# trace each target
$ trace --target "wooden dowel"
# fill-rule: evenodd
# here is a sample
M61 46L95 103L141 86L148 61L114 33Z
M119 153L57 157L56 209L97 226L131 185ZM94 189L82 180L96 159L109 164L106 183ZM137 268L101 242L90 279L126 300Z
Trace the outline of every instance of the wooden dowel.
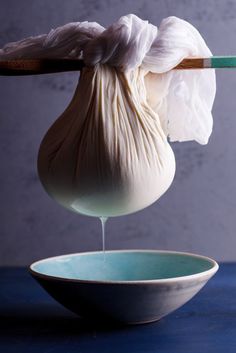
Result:
M30 75L34 75L54 73L74 71L80 71L84 66L84 61L77 59L18 59L12 60L0 61L0 75L7 76ZM204 58L186 58L173 69L197 69L204 68Z
M174 69L198 69L207 68L204 65L204 58L187 58L185 59L177 65Z
M18 59L15 60L0 61L0 75L8 76L29 75L36 75L53 73L73 71L80 71L84 66L83 60L73 59Z

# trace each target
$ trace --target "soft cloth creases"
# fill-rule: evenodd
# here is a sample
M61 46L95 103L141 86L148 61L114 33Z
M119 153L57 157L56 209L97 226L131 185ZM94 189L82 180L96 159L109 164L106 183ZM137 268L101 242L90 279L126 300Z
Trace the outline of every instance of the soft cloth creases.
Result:
M170 17L163 20L159 28L133 15L123 16L106 30L97 23L82 22L71 23L53 30L46 34L6 45L0 52L0 60L18 58L82 58L87 66L82 71L77 89L69 106L50 128L41 143L38 159L38 170L41 181L48 193L61 204L73 211L94 216L116 216L134 212L148 206L158 199L171 185L175 172L175 159L168 138L172 141L182 141L195 140L203 145L207 143L212 130L212 118L211 111L215 95L215 70L193 70L185 71L171 70L186 57L208 57L212 54L198 31L190 24L176 17Z

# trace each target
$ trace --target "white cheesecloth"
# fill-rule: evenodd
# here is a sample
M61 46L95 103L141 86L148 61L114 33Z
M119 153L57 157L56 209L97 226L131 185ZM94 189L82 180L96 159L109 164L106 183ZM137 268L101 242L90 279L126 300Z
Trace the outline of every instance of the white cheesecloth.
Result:
M154 77L157 87L161 85L163 91L161 100L158 96L155 106L162 122L164 131L169 135L171 141L182 141L195 140L199 143L206 144L212 131L212 118L211 111L216 91L214 70L175 70L167 72L187 57L210 57L212 53L199 33L190 23L176 17L172 16L162 20L159 29L147 21L142 20L135 15L131 14L122 17L107 29L95 22L80 22L70 23L52 30L47 34L27 38L17 42L7 44L0 52L0 60L15 58L83 58L87 65L93 65L100 63L116 67L124 71L136 68L140 66L147 71L160 74L168 72L168 74Z
M175 169L175 159L167 138L171 141L185 141L194 140L201 144L206 144L212 131L213 120L211 112L216 90L214 70L170 70L187 57L208 57L212 54L197 29L187 22L175 17L168 17L161 22L159 28L131 14L123 17L106 29L96 23L82 22L66 24L45 34L8 44L0 52L0 60L23 58L79 58L84 60L86 66L82 71L77 89L69 106L48 131L40 146L38 161L39 176L47 192L62 205L74 211L95 216L114 216L131 213L146 207L158 199L169 187L174 177Z

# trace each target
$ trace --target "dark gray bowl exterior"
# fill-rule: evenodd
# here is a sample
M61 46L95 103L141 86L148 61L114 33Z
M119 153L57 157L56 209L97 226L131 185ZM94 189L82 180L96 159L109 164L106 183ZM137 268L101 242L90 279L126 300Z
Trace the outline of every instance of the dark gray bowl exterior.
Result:
M141 283L133 282L120 283L98 282L62 279L50 276L39 274L30 269L30 273L51 296L65 307L80 316L97 320L113 320L128 324L133 324L144 323L158 320L181 306L194 296L216 272L207 272L199 276L187 276L184 280L172 279L169 281L145 281Z

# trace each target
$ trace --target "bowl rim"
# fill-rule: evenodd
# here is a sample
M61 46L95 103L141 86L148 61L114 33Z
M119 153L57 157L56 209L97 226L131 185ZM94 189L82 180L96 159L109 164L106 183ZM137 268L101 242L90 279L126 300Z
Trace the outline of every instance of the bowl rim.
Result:
M83 256L93 254L102 253L102 250L98 251L80 252L61 255L50 257L45 258L32 263L28 268L30 272L33 276L48 280L52 280L89 284L116 284L122 285L133 284L131 285L140 284L156 284L173 283L192 280L199 278L203 281L209 277L213 276L218 270L219 266L217 262L213 259L209 257L203 255L199 255L194 253L178 251L167 250L137 249L128 249L124 250L120 249L121 250L106 250L106 253L135 253L139 252L161 254L161 253L182 255L200 259L209 261L213 265L210 269L189 275L167 278L158 279L134 280L123 280L125 281L117 280L88 280L76 278L69 278L45 274L34 269L35 266L40 263L46 262L50 260L68 257Z

